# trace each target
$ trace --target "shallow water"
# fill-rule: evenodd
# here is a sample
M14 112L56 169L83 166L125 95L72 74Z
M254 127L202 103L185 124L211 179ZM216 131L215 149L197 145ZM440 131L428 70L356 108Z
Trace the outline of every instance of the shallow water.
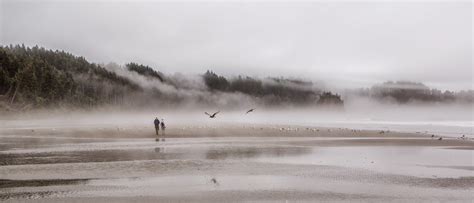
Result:
M98 139L61 137L1 135L0 143L7 143L7 147L0 148L0 179L25 180L30 182L18 181L4 187L0 192L0 199L16 201L31 199L43 199L49 201L67 201L76 198L96 198L103 197L107 199L88 199L88 201L108 201L112 198L134 197L132 198L152 197L172 201L183 200L222 201L229 200L238 201L244 199L249 201L314 200L402 200L415 201L448 200L454 196L456 200L470 202L473 198L470 192L474 187L473 150L423 146L336 146L326 147L309 144L331 140L348 141L372 138L266 137L177 138L168 138L164 141L156 142L154 138ZM403 138L384 138L394 140Z
M311 153L293 157L262 157L257 160L262 161L276 163L299 164L305 164L326 165L365 169L383 173L406 175L420 177L462 177L474 175L474 165L473 160L474 154L473 150L461 150L447 149L440 147L395 147L386 146L382 147L332 147L326 148L322 147L312 148Z

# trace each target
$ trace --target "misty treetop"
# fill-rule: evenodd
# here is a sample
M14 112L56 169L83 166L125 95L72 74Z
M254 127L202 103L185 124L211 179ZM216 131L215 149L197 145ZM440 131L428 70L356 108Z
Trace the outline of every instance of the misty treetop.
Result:
M455 102L462 103L474 103L474 90L467 90L455 92L446 90L444 92L438 89L430 88L423 83L406 81L389 81L381 84L377 84L370 88L356 90L351 92L350 94L354 94L359 96L368 97L379 101L388 102L393 102L403 104L413 102L446 103L451 103Z
M224 76L220 76L209 70L203 75L205 83L211 91L233 92L237 92L253 96L262 99L267 104L273 105L283 103L290 103L304 105L318 104L325 105L330 103L336 106L343 105L343 101L339 95L326 92L326 94L321 94L321 90L314 86L312 82L294 79L278 78L266 78L262 80L246 76L240 76L228 79ZM318 100L323 99L329 95L334 99L323 102L317 102Z
M336 94L332 94L331 92L323 92L320 96L319 100L316 102L320 105L343 105L343 101L341 99L340 95Z
M154 78L159 80L164 83L163 74L151 68L151 67L135 63L131 62L133 63L130 63L126 64L127 69L130 71L132 71L144 76Z
M228 81L225 77L221 76L219 76L213 72L208 70L203 76L204 81L208 88L212 91L218 90L221 91L225 91L229 90L230 83Z

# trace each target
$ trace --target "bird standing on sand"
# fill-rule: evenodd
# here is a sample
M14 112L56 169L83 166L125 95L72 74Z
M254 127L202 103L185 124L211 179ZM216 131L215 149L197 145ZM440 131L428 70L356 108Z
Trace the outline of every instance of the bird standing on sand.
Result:
M212 115L206 112L204 113L210 117L208 118L215 118L215 116L221 111L218 111L212 114Z
M440 138L437 139L441 141L442 139L442 138L441 136Z
M254 111L256 109L254 108L253 108L249 110L245 113L247 114Z

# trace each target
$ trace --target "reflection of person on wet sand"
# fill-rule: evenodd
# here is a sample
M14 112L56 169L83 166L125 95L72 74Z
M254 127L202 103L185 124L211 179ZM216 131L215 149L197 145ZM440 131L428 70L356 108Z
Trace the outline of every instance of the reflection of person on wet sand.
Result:
M159 128L160 122L158 118L156 117L154 121L155 129L157 137L159 134Z

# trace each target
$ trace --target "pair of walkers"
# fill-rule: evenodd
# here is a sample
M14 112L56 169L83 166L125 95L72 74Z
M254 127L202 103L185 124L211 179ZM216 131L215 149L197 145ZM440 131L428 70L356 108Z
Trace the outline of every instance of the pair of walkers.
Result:
M163 135L164 135L166 126L165 125L164 120L163 118L160 123L160 120L156 117L154 121L155 129L157 137L159 134L160 126L162 131L163 131Z

